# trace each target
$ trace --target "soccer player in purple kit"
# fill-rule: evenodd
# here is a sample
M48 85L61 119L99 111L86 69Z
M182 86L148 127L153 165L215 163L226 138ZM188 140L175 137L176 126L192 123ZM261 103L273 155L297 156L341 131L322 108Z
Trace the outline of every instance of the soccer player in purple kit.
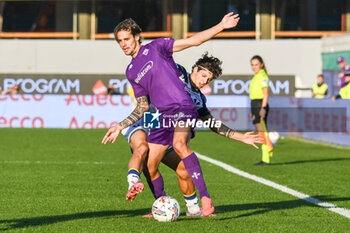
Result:
M223 30L234 27L239 23L239 18L238 14L229 13L223 17L220 23L207 30L200 32L189 38L179 40L175 40L171 38L163 38L157 39L144 46L141 46L140 28L133 20L129 19L123 21L116 27L114 32L116 40L126 55L132 56L132 60L126 70L126 75L134 90L135 96L137 101L137 105L133 112L124 120L115 126L109 129L102 141L105 145L109 141L114 143L121 131L125 128L133 124L143 117L143 113L149 110L148 95L153 104L163 116L170 116L181 115L176 121L184 121L198 118L198 114L194 105L183 84L179 78L182 74L177 68L172 56L173 52L177 52L193 46L197 46L208 40ZM212 201L206 187L198 159L194 152L189 148L187 143L192 130L190 127L178 125L170 128L151 129L150 134L147 139L149 146L149 157L147 166L149 170L150 175L156 196L162 196L164 191L164 184L163 179L158 170L159 163L163 157L166 150L171 145L182 160L188 173L191 177L200 195L202 203L202 212L204 216L210 216L215 210Z
M201 58L196 61L195 65L193 65L191 74L187 73L186 69L180 65L176 65L183 74L180 78L187 88L187 91L190 95L192 100L195 104L200 119L204 121L214 122L216 121L206 106L206 99L199 89L221 75L222 71L221 66L222 63L217 57L210 56L206 52ZM135 182L143 187L139 176L129 172L136 169L138 173L143 171L153 195L156 197L146 164L143 166L136 161L143 161L146 163L148 148L146 140L149 130L143 127L141 120L122 131L122 133L128 141L133 154L129 163L128 182L130 187L134 187ZM187 208L186 216L203 216L200 209L194 186L192 181L179 157L171 147L166 152L161 162L176 172L178 176L179 187L184 196L185 201ZM209 127L213 132L231 139L241 141L258 149L254 143L262 143L261 138L257 135L252 135L252 132L242 134L231 129L223 124L218 125L214 124ZM126 197L127 200L134 200L136 196L143 189L130 189ZM144 216L142 217L152 217L152 213ZM133 92L127 92L133 97Z

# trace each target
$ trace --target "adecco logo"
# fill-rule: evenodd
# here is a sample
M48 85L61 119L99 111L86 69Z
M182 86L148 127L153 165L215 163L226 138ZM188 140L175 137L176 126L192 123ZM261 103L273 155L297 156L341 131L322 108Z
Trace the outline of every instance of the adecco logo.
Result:
M62 93L66 94L73 93L80 93L80 83L79 79L72 80L70 79L58 79L54 78L49 80L42 78L38 79L26 78L25 79L21 78L15 79L17 78L3 78L3 83L0 87L3 91L16 85L20 86L20 92L27 94L35 93L46 94L53 94Z
M251 81L250 78L252 77L227 77L227 76L219 79L215 79L212 83L212 90L211 94L218 95L249 95L249 85ZM280 96L294 96L295 89L295 85L294 76L274 77L270 77L269 85L270 91L273 95Z

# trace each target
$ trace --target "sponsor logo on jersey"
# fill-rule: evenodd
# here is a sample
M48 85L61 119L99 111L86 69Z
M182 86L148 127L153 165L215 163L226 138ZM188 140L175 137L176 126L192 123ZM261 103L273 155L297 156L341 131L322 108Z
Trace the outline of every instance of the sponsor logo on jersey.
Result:
M153 67L153 61L148 61L142 68L140 72L137 74L137 78L135 80L136 83L138 84L141 80Z

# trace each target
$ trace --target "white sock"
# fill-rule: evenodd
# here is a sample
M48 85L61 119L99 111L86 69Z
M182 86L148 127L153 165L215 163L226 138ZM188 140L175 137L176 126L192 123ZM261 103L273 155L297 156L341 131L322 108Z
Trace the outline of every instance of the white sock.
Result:
M194 198L190 200L186 199L185 200L187 208L190 213L196 213L200 211L199 202L198 198L195 196Z
M129 171L127 177L127 179L129 186L128 190L129 189L130 189L132 185L140 180L140 177L138 172L135 171L137 170L132 170L134 171Z

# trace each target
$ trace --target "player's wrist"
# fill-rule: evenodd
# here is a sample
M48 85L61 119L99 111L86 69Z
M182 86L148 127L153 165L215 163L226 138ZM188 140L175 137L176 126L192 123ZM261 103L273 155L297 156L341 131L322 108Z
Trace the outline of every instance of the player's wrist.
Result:
M221 21L218 25L219 32L223 31L225 28L224 22Z
M125 122L121 122L114 126L115 128L115 129L119 130L123 130L123 129L128 127L128 124Z

